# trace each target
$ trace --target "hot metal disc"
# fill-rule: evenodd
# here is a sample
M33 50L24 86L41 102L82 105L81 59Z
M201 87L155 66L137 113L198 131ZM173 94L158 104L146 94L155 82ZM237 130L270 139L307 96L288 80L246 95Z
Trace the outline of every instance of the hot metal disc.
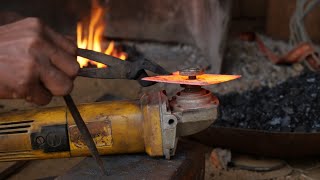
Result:
M148 77L142 78L142 80L167 83L181 84L194 85L198 85L202 86L207 85L217 84L233 80L242 77L239 75L232 75L212 74L204 74L196 76L196 79L189 79L189 76L185 76L179 75L179 73L178 72L174 72L172 75L168 75L158 76Z

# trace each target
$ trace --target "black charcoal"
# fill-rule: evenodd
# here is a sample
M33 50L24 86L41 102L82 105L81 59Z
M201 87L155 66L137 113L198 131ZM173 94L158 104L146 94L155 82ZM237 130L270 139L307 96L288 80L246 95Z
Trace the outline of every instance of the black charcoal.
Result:
M269 87L261 87L254 90L241 93L231 93L219 96L220 102L220 114L218 120L213 124L216 126L231 127L272 131L293 132L320 132L320 73L306 72L299 76L290 78L284 82L271 88Z

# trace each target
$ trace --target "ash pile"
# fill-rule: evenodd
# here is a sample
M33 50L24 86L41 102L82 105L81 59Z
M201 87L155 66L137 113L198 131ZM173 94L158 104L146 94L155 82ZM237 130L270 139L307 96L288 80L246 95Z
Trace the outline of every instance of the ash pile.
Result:
M230 93L219 97L221 103L220 106L220 112L218 120L213 124L216 126L251 129L281 132L320 132L320 74L312 72L306 72L299 76L290 78L278 85L273 87L263 87L253 90L241 93Z

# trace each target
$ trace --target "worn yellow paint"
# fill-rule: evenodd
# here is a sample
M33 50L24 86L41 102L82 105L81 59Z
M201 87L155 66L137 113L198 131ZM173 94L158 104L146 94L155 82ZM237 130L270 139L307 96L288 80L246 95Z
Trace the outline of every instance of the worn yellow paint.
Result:
M111 121L107 119L101 119L101 121L99 121L87 122L86 124L96 145L96 147L101 148L108 147L112 147L113 142L112 139ZM69 128L69 135L71 144L77 148L87 148L87 147L76 125L70 125Z
M105 102L82 105L78 106L80 113L87 124L96 144L100 154L112 154L131 153L146 152L151 156L163 155L162 150L162 145L160 119L158 103L153 102L153 104L140 106L139 101L113 101L111 102ZM0 161L38 159L59 158L91 155L79 136L74 121L70 113L66 107L56 107L54 108L38 109L36 110L10 113L0 114L0 126L4 123L11 123L32 120L31 126L26 133L12 134L0 134ZM51 125L66 125L68 130L69 144L70 148L70 152L52 152L46 153L41 150L32 150L30 134L34 132L39 132L43 126L49 126Z
M150 96L146 95L141 98L142 109L144 120L144 132L145 136L144 140L145 146L145 151L151 156L163 156L162 140L160 116L160 105L159 107L160 97L158 96Z
M107 126L107 131L105 139L108 145L102 146L96 145L100 154L110 154L127 153L144 152L144 145L143 120L141 112L139 103L135 101L136 102L122 101L117 102L107 102L83 105L78 106L79 111L80 111L83 118L89 124L90 122L93 126L102 122L111 122ZM74 156L89 155L88 147L84 146L76 146L80 143L72 140L72 136L75 134L69 133L69 138L71 151L71 155ZM67 120L69 129L74 125L74 121L70 113L68 111ZM94 137L96 134L93 135L92 127L88 126L89 130L93 136L93 137L96 143L99 138ZM96 131L104 131L102 126Z

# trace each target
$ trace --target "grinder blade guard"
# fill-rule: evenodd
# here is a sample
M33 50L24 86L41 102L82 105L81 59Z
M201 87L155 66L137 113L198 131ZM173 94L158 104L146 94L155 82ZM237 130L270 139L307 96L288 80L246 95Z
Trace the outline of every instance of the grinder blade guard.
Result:
M197 68L190 68L175 73L172 75L151 77L147 77L142 80L179 84L183 89L170 99L167 103L167 105L163 105L162 113L161 119L161 123L163 147L163 151L166 158L168 159L173 156L175 151L177 142L179 137L191 135L199 132L207 128L217 119L219 102L218 98L209 91L201 87L201 85L206 85L215 84L238 78L241 76L233 75L214 75L213 78L209 79L210 75L204 73L203 69Z

